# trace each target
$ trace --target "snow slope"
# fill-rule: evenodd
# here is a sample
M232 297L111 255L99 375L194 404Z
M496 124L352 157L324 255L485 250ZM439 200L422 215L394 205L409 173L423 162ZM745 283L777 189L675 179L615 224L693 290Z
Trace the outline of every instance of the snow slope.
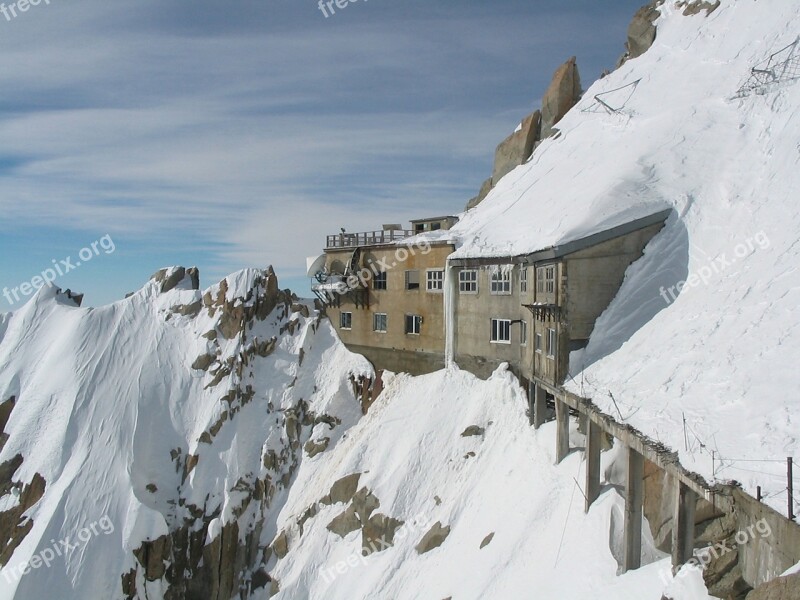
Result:
M551 423L534 432L525 415L526 398L513 375L500 369L486 382L456 368L416 378L402 374L389 380L383 394L337 448L304 465L282 514L280 526L289 532L289 554L274 570L282 585L278 599L313 598L336 600L455 598L467 600L523 598L574 600L596 597L637 600L659 600L666 589L677 599L708 598L698 572L672 580L669 559L652 547L652 540L645 539L648 566L618 577L616 556L620 556L624 501L616 489L624 480L624 472L615 465L616 452L603 453L606 486L600 500L584 515L582 497L574 479L583 477L583 452L573 452L562 464L554 467L555 427ZM379 512L404 522L391 549L362 558L361 532L352 532L342 540L325 527L346 508L346 503L324 507L298 531L297 518L328 492L329 481L354 473L362 473L359 483L380 500ZM435 522L452 528L442 546L420 556L414 548ZM485 429L482 435L461 437L470 425ZM583 437L573 430L574 442L583 444ZM495 535L483 549L480 545L490 533Z
M348 378L372 373L367 361L346 351L327 322L289 312L282 303L265 320L253 320L247 333L250 343L277 338L274 352L267 357L253 356L237 382L235 373L213 386L213 373L191 368L194 358L208 351L217 351L220 362L247 350L243 338L225 339L219 334L216 344L202 335L221 330L220 311L203 310L196 317L179 315L173 308L200 301L203 293L187 288L187 281L165 294L154 279L130 298L102 308L78 308L53 288L45 288L12 316L0 345L0 399L18 398L5 432L11 434L0 455L0 464L19 452L25 459L13 479L28 484L38 472L48 483L43 497L25 514L34 524L0 576L0 598L102 599L121 597L120 577L136 565L133 553L145 539L152 540L182 525L192 504L228 523L239 505L241 484L264 472L262 456L271 449L281 450L282 413L304 399L314 411L338 416L344 429L361 415ZM250 269L233 275L207 292L215 298L220 294L237 307L252 305L266 276ZM20 576L23 564L65 538L73 545L81 530L103 520L105 524L65 556ZM222 399L241 382L257 389L251 401ZM150 598L161 598L160 582L145 584L139 573L138 589ZM199 440L225 411L230 415L209 444ZM188 478L184 478L186 456L200 457ZM2 499L5 509L14 504L11 492ZM285 331L293 321L294 333Z
M785 82L742 98L736 95L753 67L800 36L800 5L794 0L724 0L714 13L685 16L672 0L661 7L656 43L643 55L592 85L578 105L558 125L561 135L545 141L528 162L502 179L488 197L452 230L460 245L454 256L504 256L522 254L575 239L666 208L674 210L667 226L630 270L618 296L598 322L587 350L572 358L570 389L590 397L605 410L678 451L684 465L711 480L739 480L751 494L761 484L773 505L785 512L785 457L800 457L798 375L795 360L800 353L796 308L800 299L800 211L795 195L800 186L800 81ZM640 80L638 86L610 94L604 101L624 109L611 115L596 104L594 96ZM608 393L613 394L621 408L618 413ZM799 47L793 55L800 66Z
M10 511L20 500L19 487L41 475L47 483L43 496L24 512L33 525L0 573L0 598L21 600L139 598L275 598L296 600L456 598L468 600L536 597L567 600L601 596L612 599L659 600L666 589L675 600L708 600L699 572L672 580L668 559L645 538L645 568L617 576L624 503L618 491L625 477L614 452L604 453L604 492L587 515L575 479L583 478L580 450L554 467L554 424L535 432L527 423L525 395L514 377L502 367L487 382L454 368L423 377L384 374L385 389L363 417L350 378L373 375L367 361L344 350L328 322L282 295L267 315L257 310L277 289L269 273L243 270L204 292L193 290L188 275L172 290L162 291L162 281L177 271L171 268L128 299L97 309L80 309L54 289L44 289L10 319L0 346L0 399L16 396L0 465L18 453L25 459L12 478L19 485L0 498L0 511ZM321 503L340 478L359 473L358 488L376 497L376 512L403 522L391 547L362 558L359 532L340 537L326 528L346 508L346 502ZM185 527L200 538L204 567L241 583L230 595L217 596L220 586L201 570L176 575L174 568L181 559L176 546ZM255 564L228 561L220 549L227 532L246 547L254 534ZM452 529L442 545L422 555L414 549L435 521ZM173 550L151 559L162 536L172 536ZM42 564L41 559L63 539L72 548ZM317 442L330 437L328 447L312 457L305 441ZM275 340L272 352L248 352L266 340ZM207 368L194 358L215 354L214 367ZM133 595L123 594L120 582L134 581ZM573 430L573 445L583 445L582 436ZM233 366L220 380L220 365ZM316 418L303 418L305 404ZM464 436L470 426L483 428Z

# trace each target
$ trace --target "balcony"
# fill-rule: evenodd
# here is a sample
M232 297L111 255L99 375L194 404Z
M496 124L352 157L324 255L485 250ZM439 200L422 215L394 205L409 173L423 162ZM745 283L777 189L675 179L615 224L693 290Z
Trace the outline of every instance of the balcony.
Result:
M403 240L418 233L410 230L382 230L369 232L351 233L342 233L327 236L326 245L326 249L347 248L352 248L375 245L388 244Z

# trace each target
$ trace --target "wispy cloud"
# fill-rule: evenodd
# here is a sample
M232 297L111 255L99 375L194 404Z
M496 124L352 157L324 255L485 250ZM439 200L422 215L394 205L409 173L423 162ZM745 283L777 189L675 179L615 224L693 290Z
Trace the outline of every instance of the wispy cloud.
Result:
M120 6L88 0L78 3L57 2L1 26L0 119L0 229L42 226L119 233L148 244L216 248L208 266L213 277L249 264L271 263L291 276L301 271L304 257L318 249L327 230L371 228L431 212L456 213L489 172L493 147L540 95L554 67L568 55L561 30L568 28L583 47L597 40L596 19L618 20L618 15L549 13L545 23L515 2L499 2L488 15L485 6L460 3L456 6L409 2L418 12L403 11L401 2L355 6L334 25L315 14L316 4L281 0L224 5L203 1L181 9L151 0Z

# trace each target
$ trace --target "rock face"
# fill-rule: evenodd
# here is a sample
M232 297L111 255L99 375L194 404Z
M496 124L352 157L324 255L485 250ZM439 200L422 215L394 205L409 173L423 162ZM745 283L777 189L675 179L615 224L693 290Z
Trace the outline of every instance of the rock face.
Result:
M542 139L553 135L553 128L563 117L579 100L581 96L581 88L580 79L575 57L572 57L557 70L549 87L543 99L541 115L542 121L542 128L541 135Z
M663 0L654 0L653 2L640 8L634 16L628 28L626 48L627 52L622 61L640 56L646 52L652 45L655 41L657 32L655 22L660 15L658 8L663 2Z
M778 578L755 589L746 596L747 600L800 600L800 573L792 575Z
M522 122L519 129L513 133L498 145L495 153L494 166L492 181L498 181L515 168L525 162L532 153L535 142L540 138L542 116L540 111L536 110L525 118Z
M467 203L466 210L473 208L481 202L501 179L515 168L525 163L533 153L541 140L554 134L554 126L577 103L581 96L581 83L575 57L572 57L557 70L544 96L541 110L536 110L524 118L519 128L498 145L495 152L493 173L491 177L484 181L478 194Z

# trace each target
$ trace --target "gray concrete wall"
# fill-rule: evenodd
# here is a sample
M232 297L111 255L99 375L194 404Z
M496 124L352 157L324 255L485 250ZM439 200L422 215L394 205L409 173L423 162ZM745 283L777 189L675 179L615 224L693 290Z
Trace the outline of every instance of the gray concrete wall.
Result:
M607 307L616 295L624 279L624 275L628 267L642 256L644 248L650 240L664 225L660 223L571 254L565 257L563 275L568 282L562 304L566 309L566 313L569 324L569 335L571 340L587 340L591 334L596 320Z
M734 490L737 527L739 532L747 532L749 527L755 527L762 519L769 527L770 535L764 536L757 533L754 537L748 533L748 542L739 546L739 562L745 582L755 587L778 576L792 566L800 562L800 525L789 521L781 514L739 490ZM767 529L762 522L762 531Z

